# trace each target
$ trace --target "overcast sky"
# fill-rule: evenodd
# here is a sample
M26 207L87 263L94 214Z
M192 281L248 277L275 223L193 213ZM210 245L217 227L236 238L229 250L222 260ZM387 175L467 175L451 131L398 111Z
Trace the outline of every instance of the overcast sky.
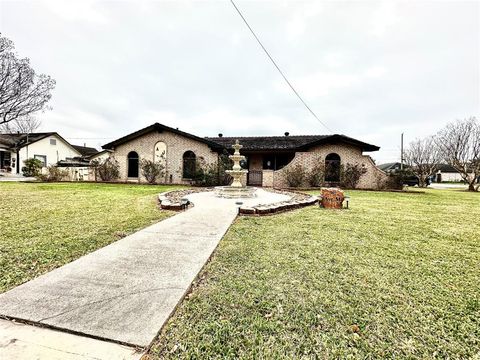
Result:
M51 75L57 82L51 102L53 109L41 115L43 131L57 131L74 144L100 145L155 122L159 122L201 136L269 135L330 133L301 104L269 61L228 0L218 1L21 1L0 1L0 33L14 41L19 56L29 57L36 71ZM448 121L480 114L480 6L478 1L238 1L237 5L290 80L321 120L335 133L340 133L381 146L380 152L370 154L380 163L399 160L400 133L405 132L405 142L434 133Z

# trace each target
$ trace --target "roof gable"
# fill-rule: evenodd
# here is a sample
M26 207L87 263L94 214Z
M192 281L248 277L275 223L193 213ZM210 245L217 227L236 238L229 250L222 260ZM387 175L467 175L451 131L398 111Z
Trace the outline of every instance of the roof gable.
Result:
M203 143L209 146L212 150L216 150L218 151L224 149L221 145L217 143L204 138L199 137L189 133L181 131L177 129L172 128L159 123L155 123L151 125L132 133L113 141L102 146L103 149L112 149L120 145L128 142L144 135L155 131L160 133L164 131L172 132L172 133Z

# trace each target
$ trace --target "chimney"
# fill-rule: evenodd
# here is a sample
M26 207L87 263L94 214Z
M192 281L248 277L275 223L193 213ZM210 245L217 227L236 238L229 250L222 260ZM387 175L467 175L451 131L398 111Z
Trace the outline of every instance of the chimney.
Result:
M285 136L289 136L290 133L289 132L285 132L284 134Z
M223 137L223 135L224 134L220 133L219 132L218 137L222 138L220 137Z

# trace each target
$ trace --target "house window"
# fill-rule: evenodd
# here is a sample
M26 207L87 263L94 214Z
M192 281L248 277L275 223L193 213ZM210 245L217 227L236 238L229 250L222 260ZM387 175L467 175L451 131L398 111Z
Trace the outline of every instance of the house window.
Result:
M190 151L186 151L183 155L183 168L182 177L185 179L191 179L194 177L196 168L196 156L194 152Z
M340 169L341 159L339 155L335 153L330 153L332 154L327 155L325 161L325 181L328 182L339 182L340 180Z
M137 152L133 151L132 151L128 153L127 158L127 176L130 178L138 178L139 174L139 157Z
M56 145L56 139L51 138L50 141L50 145Z
M42 163L42 167L46 167L47 165L47 157L44 155L34 155L34 159L40 160Z

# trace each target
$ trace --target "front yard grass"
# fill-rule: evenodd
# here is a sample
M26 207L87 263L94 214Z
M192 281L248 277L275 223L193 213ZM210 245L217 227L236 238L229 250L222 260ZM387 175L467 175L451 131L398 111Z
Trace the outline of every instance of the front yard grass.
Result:
M423 194L351 191L350 210L337 211L311 207L271 217L240 217L222 240L214 257L202 272L197 283L171 319L148 355L148 359L171 358L358 358L480 358L480 194L451 190L430 190Z
M170 212L160 211L156 204L156 194L175 188L170 186L127 185L123 184L67 183L14 183L2 182L0 186L0 293L71 261L83 255L117 240L121 237L169 216Z

